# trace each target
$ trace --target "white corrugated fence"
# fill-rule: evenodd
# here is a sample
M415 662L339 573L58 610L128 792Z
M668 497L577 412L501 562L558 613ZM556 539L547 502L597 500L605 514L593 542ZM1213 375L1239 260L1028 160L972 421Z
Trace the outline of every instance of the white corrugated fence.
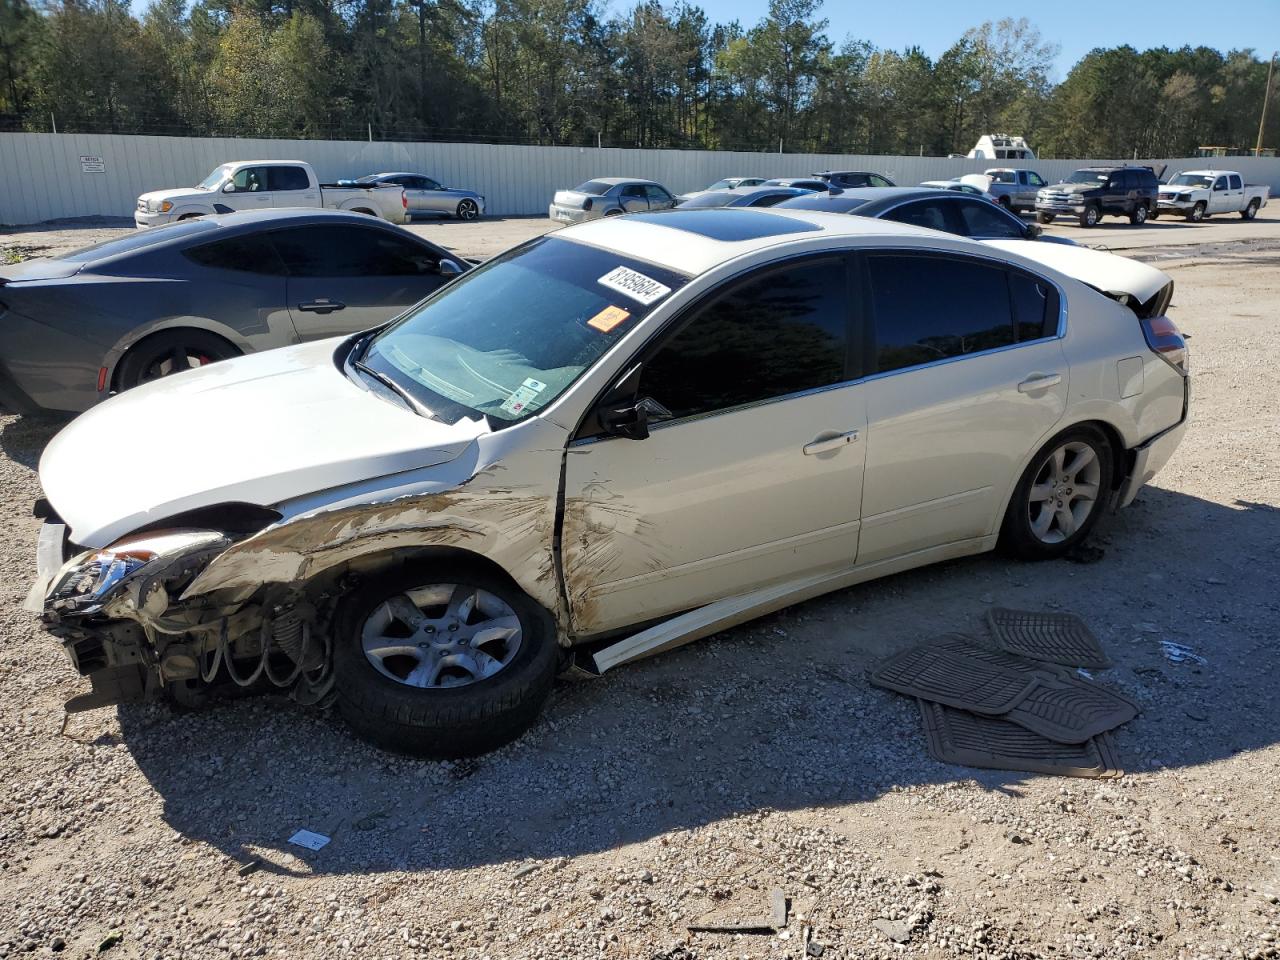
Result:
M81 134L0 133L0 224L12 225L86 216L131 216L139 193L162 188L195 184L221 162L251 159L296 159L311 162L323 182L392 170L421 172L450 185L473 188L485 195L489 215L545 214L553 192L599 176L636 176L656 180L677 193L697 189L728 175L799 176L826 169L874 170L905 186L931 179L944 179L998 165L992 161L922 157L759 153L530 146L420 142L413 143L173 137ZM1280 159L1235 157L1213 159L1161 159L1140 161L1177 170L1211 167L1240 170L1249 182L1269 183L1274 195L1280 193ZM1038 160L1027 164L1051 182L1079 167L1112 160Z

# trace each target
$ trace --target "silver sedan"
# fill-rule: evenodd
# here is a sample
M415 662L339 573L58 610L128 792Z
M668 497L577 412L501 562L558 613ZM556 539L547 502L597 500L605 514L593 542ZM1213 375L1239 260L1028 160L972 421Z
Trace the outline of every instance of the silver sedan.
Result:
M405 172L392 172L369 175L354 181L359 184L390 184L404 187L409 215L441 214L467 221L474 221L485 212L485 198L475 191L445 186L427 176Z
M572 190L557 191L549 208L549 215L552 220L564 223L574 223L627 213L667 209L676 206L677 200L664 186L649 180L611 177L588 180Z

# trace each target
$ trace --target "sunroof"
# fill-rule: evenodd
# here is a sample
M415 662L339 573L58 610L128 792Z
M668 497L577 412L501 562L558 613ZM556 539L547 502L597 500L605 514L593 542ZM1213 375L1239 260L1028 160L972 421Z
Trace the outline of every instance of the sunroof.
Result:
M647 222L696 234L713 240L729 242L757 239L772 236L815 231L822 229L794 218L761 211L738 209L691 209L628 215L628 220Z

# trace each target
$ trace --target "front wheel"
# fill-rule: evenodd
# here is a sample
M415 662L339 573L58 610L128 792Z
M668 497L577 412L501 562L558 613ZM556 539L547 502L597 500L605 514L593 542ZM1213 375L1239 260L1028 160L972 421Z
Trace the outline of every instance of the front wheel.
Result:
M1079 214L1079 223L1081 227L1090 228L1096 226L1100 217L1100 212L1097 206L1089 205Z
M1148 209L1145 204L1137 204L1130 215L1130 223L1133 225L1141 225L1146 222L1148 215Z
M1204 220L1206 212L1206 204L1202 201L1196 203L1193 207L1192 211L1186 216L1190 222L1199 223Z
M1252 220L1256 217L1260 204L1258 198L1253 198L1242 212L1239 214L1244 221Z
M1001 528L1001 543L1015 555L1028 560L1050 559L1062 556L1084 540L1099 519L1112 475L1113 450L1106 436L1095 427L1084 425L1064 431L1047 443L1032 460L1016 486Z
M478 219L479 213L478 205L473 200L465 199L458 204L456 211L457 218L464 221L473 221Z
M451 759L484 753L512 741L531 726L551 691L559 661L554 627L549 616L521 591L493 574L451 565L407 567L359 586L341 602L334 623L335 686L341 714L359 735L386 749L436 759Z
M1046 225L1052 222L1055 218L1054 214L1040 212L1035 215L1037 220L1041 225Z

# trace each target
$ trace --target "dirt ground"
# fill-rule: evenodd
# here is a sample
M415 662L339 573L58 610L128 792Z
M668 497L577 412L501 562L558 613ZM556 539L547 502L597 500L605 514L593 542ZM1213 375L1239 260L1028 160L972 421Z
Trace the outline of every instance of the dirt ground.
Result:
M1172 316L1193 338L1193 420L1177 456L1132 507L1099 528L1097 562L1024 565L992 555L948 563L839 592L593 681L561 682L541 723L517 743L471 763L427 763L389 756L353 739L337 719L268 697L221 704L199 714L136 706L74 715L61 736L63 700L88 688L19 606L33 574L35 463L56 424L0 416L0 955L135 958L666 958L1050 958L1251 958L1280 956L1280 709L1280 340L1280 221L1229 221L1089 231L1091 243L1130 243L1178 280ZM976 630L990 605L1078 612L1098 634L1116 665L1097 678L1137 701L1142 714L1116 733L1124 778L1090 781L965 769L929 760L915 704L867 685L863 670L880 657L943 631ZM485 255L548 224L532 220L420 227L464 254ZM703 916L767 917L773 887L791 898L790 922L780 934L692 934L685 927ZM0 247L46 248L98 238L101 225L0 235ZM1206 663L1172 663L1161 654L1165 639L1191 647ZM287 842L303 827L333 837L315 854ZM900 920L910 939L896 944L875 922Z

